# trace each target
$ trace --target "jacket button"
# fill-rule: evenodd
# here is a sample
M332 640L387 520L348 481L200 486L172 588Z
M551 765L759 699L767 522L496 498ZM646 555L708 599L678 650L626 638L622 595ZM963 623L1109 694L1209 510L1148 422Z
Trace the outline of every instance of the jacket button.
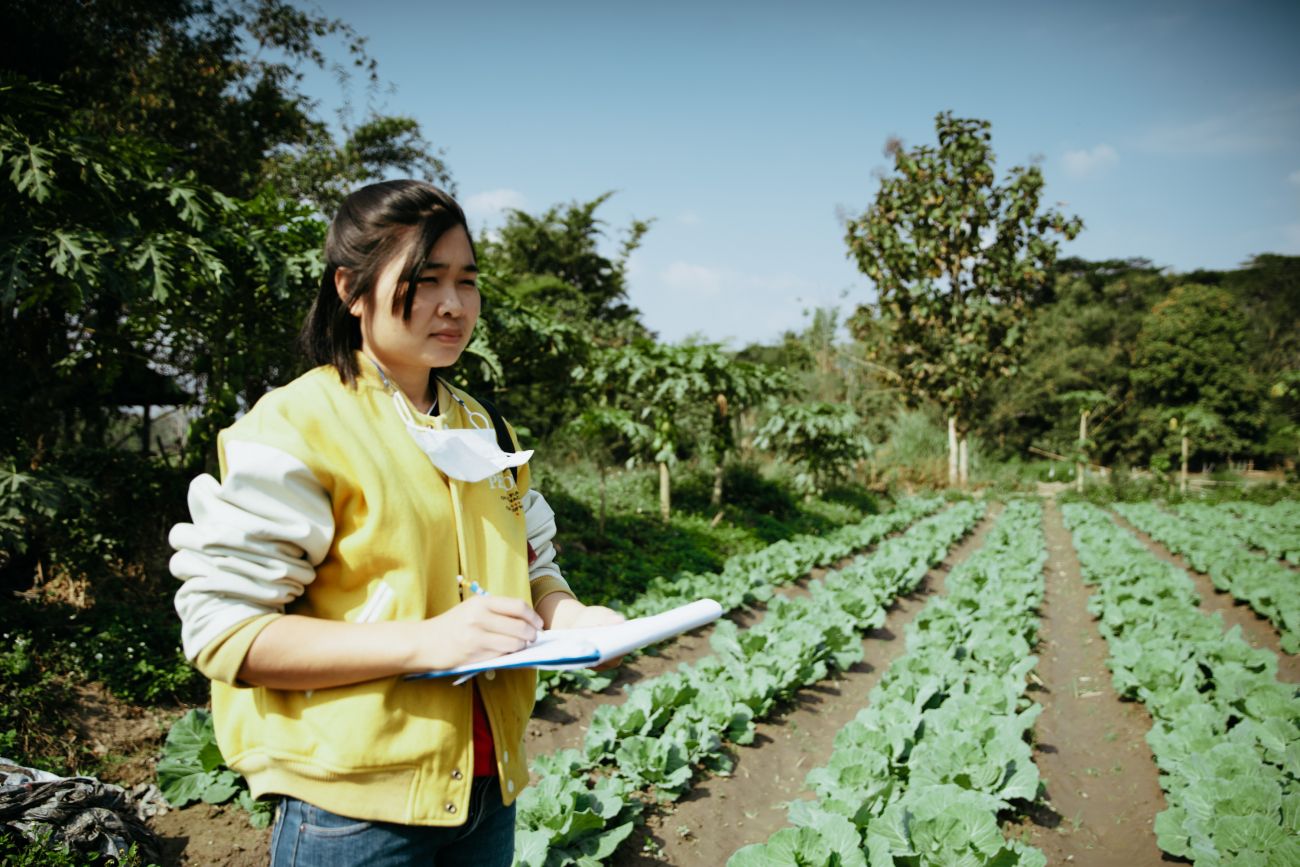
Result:
M451 774L452 779L457 781L462 780L463 776L462 772L458 769L454 769Z
M495 679L496 673L494 670L489 670L485 673L485 677L490 681Z
M449 813L454 814L457 812L457 808L454 803L448 802L445 806L446 811Z
M512 794L513 794L515 790L515 785L512 779L511 781L507 781L507 791Z
M509 752L504 750L503 755L503 764L508 764L510 760Z

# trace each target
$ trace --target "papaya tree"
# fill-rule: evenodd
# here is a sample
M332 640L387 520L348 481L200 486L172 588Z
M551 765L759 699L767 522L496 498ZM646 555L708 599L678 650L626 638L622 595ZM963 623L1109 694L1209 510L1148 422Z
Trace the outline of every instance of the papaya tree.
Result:
M755 445L761 449L773 452L796 467L795 487L807 497L822 493L830 485L844 478L852 464L869 456L871 445L863 433L863 421L850 407L837 403L818 402L810 404L784 404L760 427L755 437Z
M601 534L605 531L607 511L607 475L609 466L615 462L615 455L621 451L635 454L643 450L651 438L650 429L635 418L628 410L606 405L594 405L573 418L561 428L560 433L566 440L578 444L586 455L590 456L596 461L599 475L599 502L598 525Z
M868 346L870 359L886 369L911 406L929 400L937 402L949 419L950 443L949 477L952 484L966 482L965 443L979 397L990 382L1016 371L1033 301L1045 287L1058 252L1058 238L1073 239L1082 228L1081 220L1041 206L1044 179L1037 165L1013 167L1003 183L996 180L989 121L957 118L945 111L936 117L937 146L904 147L895 140L886 147L894 162L867 211L847 222L845 239L851 256L877 289L876 301L858 308L855 331L876 336Z
M627 408L648 427L650 435L644 441L643 453L659 466L661 518L667 522L671 515L671 469L692 436L702 433L703 448L713 453L715 464L715 504L721 504L721 477L727 456L734 447L733 420L741 411L768 396L778 396L788 389L787 379L781 372L757 364L739 361L714 344L672 346L641 340L628 346L604 350L589 369L579 370L578 375L610 404Z

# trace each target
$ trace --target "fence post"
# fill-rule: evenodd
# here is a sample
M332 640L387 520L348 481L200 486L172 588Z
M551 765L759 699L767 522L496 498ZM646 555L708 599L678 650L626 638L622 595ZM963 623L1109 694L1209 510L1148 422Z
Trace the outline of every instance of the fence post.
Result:
M1089 410L1081 410L1079 426L1079 440L1078 447L1080 456L1076 464L1076 490L1081 494L1084 489L1084 475L1086 471L1086 463L1084 459L1084 453L1087 436L1087 425Z
M1180 492L1185 494L1188 486L1189 443L1189 438L1184 434L1181 439L1181 462L1180 485Z

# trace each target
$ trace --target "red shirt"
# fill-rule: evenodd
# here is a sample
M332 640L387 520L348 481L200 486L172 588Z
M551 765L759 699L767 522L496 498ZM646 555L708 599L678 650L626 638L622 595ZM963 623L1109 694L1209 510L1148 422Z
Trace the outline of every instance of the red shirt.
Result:
M473 688L473 736L474 776L495 776L497 772L493 736L476 684Z

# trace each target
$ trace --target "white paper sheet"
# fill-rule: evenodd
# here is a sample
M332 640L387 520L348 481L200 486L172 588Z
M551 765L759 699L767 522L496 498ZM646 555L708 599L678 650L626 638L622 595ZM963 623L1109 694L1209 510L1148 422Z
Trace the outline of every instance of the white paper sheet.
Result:
M603 662L709 623L719 618L722 613L720 603L710 599L703 599L662 613L612 625L561 630L543 630L532 644L517 652L442 671L433 671L409 676L413 678L433 678L459 676L458 683L482 671L506 668L530 668L560 670L592 667Z

